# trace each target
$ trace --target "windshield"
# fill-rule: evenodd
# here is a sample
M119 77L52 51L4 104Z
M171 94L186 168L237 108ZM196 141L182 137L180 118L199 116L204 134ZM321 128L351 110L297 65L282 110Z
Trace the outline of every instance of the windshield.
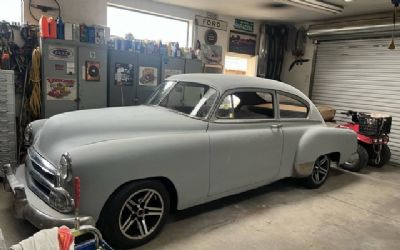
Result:
M167 81L159 86L148 101L148 105L155 105L164 107L173 110L198 118L205 118L209 113L217 97L217 91L209 86L203 84L184 82L179 82Z

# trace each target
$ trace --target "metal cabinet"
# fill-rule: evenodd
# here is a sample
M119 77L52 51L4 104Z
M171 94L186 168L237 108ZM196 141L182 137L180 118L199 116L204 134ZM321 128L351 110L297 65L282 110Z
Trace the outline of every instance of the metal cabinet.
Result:
M40 43L42 54L42 116L45 118L58 114L79 109L101 108L107 106L107 47L93 44L53 39L41 39Z
M137 82L137 97L134 104L143 104L161 82L161 74L160 70L161 66L161 58L159 55L155 55L139 54L138 57L138 68L136 76Z
M14 71L8 70L0 70L0 166L4 166L4 164L12 164L15 166L17 162L17 142L16 129L15 98ZM0 177L3 177L4 175L2 167L0 169Z
M201 60L193 59L186 59L185 62L185 68L184 72L185 74L194 73L202 73L203 71L203 64Z
M185 59L180 58L164 57L162 58L162 62L161 71L162 69L161 79L162 81L169 77L170 76L179 74L183 74L185 70Z
M113 50L109 50L108 55L108 106L112 107L119 106L128 106L135 105L137 80L135 76L138 74L137 68L138 62L138 54L131 52Z
M107 107L107 50L105 47L101 47L94 45L88 44L84 44L79 47L79 67L81 70L81 77L78 82L78 90L79 98L78 109L89 109Z
M41 41L42 63L42 95L43 99L42 104L42 115L46 118L61 113L76 110L78 109L78 104L77 100L78 94L77 83L78 85L77 72L77 65L78 59L77 52L78 48L72 43L67 41L42 39ZM70 67L71 71L67 73L67 63Z

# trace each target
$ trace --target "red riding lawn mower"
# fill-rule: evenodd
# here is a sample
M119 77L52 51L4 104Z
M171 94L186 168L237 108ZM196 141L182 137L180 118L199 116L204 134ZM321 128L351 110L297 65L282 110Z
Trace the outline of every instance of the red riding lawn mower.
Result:
M345 163L341 166L342 168L350 171L357 172L367 165L378 167L382 167L384 165L390 160L391 154L388 144L389 140L388 134L390 133L392 121L392 117L387 115L379 114L373 114L357 112L350 110L347 112L341 113L351 117L353 121L336 126L339 128L351 129L357 133L358 145L357 154L354 154L349 161Z

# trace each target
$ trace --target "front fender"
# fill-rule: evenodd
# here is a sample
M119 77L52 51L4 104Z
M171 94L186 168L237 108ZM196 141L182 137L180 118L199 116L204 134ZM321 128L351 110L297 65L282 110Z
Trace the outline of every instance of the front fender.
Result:
M209 170L209 140L206 133L198 132L189 133L160 135L138 138L106 141L82 146L69 151L72 161L73 175L81 177L81 212L97 219L103 206L112 193L122 185L132 181L155 177L163 177L169 179L175 186L178 198L178 208L182 208L198 199L204 198L208 194Z
M298 145L295 158L294 176L301 177L305 177L311 174L314 163L319 156L334 153L339 153L339 164L343 163L350 158L353 153L357 151L357 136L355 132L348 129L344 129L325 127L312 127L305 132L301 138Z

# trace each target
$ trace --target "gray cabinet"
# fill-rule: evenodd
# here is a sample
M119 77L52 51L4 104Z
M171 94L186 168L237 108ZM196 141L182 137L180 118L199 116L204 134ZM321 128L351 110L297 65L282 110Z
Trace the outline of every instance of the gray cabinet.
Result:
M4 175L2 167L5 164L11 164L15 166L17 162L17 150L15 114L15 93L14 76L14 72L10 70L0 70L0 167L0 177L3 177Z
M161 74L160 70L161 66L161 58L159 55L155 55L139 54L138 57L138 74L136 75L137 79L137 93L136 104L143 104L161 82Z
M121 106L129 106L135 104L136 95L136 91L137 81L136 76L138 73L138 54L131 52L113 50L109 50L108 57L108 106L112 107Z
M103 47L93 46L88 45L90 44L84 45L79 47L79 66L81 70L82 74L81 74L78 86L79 102L78 109L89 109L107 107L107 49Z
M164 57L162 59L162 70L161 79L162 81L169 77L170 76L179 74L183 74L185 70L185 59L180 58Z
M184 73L186 74L193 73L202 73L203 71L203 64L201 60L193 59L186 59L185 62L185 69Z
M81 109L101 108L107 106L107 51L106 47L93 44L53 39L41 39L40 43L42 54L42 116L45 118L65 112Z

